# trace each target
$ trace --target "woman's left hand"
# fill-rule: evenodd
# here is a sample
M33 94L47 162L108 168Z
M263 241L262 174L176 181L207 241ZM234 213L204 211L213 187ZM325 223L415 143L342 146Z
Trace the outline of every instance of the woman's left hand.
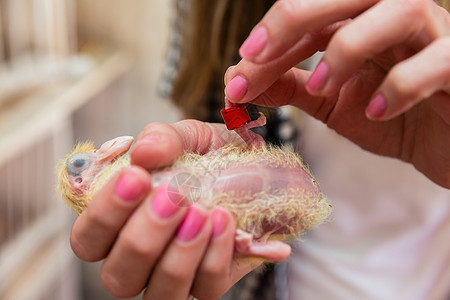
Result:
M136 296L144 290L143 299L187 299L189 294L201 299L216 299L222 296L234 283L263 262L263 258L241 259L234 259L234 244L236 232L236 223L232 214L225 209L217 207L211 212L194 203L188 207L178 205L164 185L153 192L150 171L168 166L186 151L205 154L233 141L244 142L233 132L228 131L223 124L214 124L191 120L184 120L173 124L151 123L143 129L131 151L132 166L121 171L110 179L94 196L88 206L76 220L71 233L71 243L74 253L81 259L87 261L97 261L104 260L101 272L102 283L107 291L115 297L126 298ZM290 248L286 245L280 248L273 247L269 250L281 260L288 258Z

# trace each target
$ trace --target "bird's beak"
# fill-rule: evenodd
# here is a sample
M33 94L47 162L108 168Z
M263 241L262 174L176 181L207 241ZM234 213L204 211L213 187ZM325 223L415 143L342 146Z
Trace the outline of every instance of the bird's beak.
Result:
M121 136L106 142L95 152L98 156L98 160L103 161L108 161L106 160L112 161L120 157L127 152L130 148L134 140L133 136Z

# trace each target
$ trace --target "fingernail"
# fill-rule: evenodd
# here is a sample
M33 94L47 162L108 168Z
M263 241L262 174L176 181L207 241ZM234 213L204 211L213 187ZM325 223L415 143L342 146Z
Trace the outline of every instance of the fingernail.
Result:
M315 94L321 90L324 86L328 78L329 74L329 72L328 67L326 63L322 61L318 65L309 79L306 84L306 87L309 93L314 94Z
M182 241L185 242L189 241L196 237L200 232L204 225L208 216L204 211L193 205L189 207L188 211L177 232L177 238Z
M174 214L180 207L170 199L168 192L168 185L166 184L158 188L154 197L151 203L151 207L153 212L161 218L168 218Z
M212 237L216 238L222 234L227 226L230 218L229 219L229 214L224 210L219 207L215 207L213 211L211 216L212 220Z
M227 97L232 100L238 100L242 98L246 92L248 88L248 86L247 82L245 78L239 75L237 75L226 85L225 92Z
M377 119L381 117L385 112L387 107L385 97L381 94L379 94L371 101L366 109L366 114L368 118L373 119Z
M124 172L118 182L116 186L115 193L123 200L128 201L132 201L138 199L145 191L145 186L138 175L136 174L131 169Z
M268 35L267 30L264 26L260 26L253 31L250 35L244 42L240 48L239 52L242 58L247 58L254 57L261 53L266 45L268 40Z
M224 75L224 84L227 85L228 79L228 73L232 71L235 67L235 65L228 67L228 69L226 71Z
M141 140L143 140L149 142L155 142L160 141L160 136L156 135L146 135L148 136L144 136Z

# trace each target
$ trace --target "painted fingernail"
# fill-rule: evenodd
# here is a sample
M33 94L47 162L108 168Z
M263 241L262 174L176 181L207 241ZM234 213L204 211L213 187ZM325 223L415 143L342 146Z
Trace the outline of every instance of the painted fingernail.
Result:
M145 191L145 185L137 174L131 169L124 172L118 182L116 186L115 192L122 200L127 201L131 201L136 200L142 196Z
M224 231L228 224L230 218L228 213L220 207L216 207L213 211L211 216L212 220L212 237L217 237L221 235Z
M224 84L227 85L228 79L228 73L232 71L235 67L234 65L229 67L228 68L225 73L224 76Z
M174 214L181 207L172 201L173 200L169 197L168 190L168 185L166 184L158 188L154 197L151 203L151 207L153 212L161 218L168 218Z
M226 85L225 92L226 96L231 100L240 100L245 94L248 88L248 86L247 82L245 78L239 75L238 75L229 81L230 82Z
M368 118L373 119L377 119L381 117L385 112L387 107L385 97L381 94L379 94L371 101L366 109L366 114Z
M266 45L268 40L268 34L267 30L264 26L260 26L253 31L250 35L244 42L240 48L239 52L242 58L249 58L254 57L260 54Z
M329 74L329 72L328 67L326 63L322 61L317 66L313 73L309 79L306 84L306 87L309 93L314 94L315 94L321 90L324 86L328 78Z
M204 225L208 217L207 213L197 207L193 205L189 207L188 211L177 232L177 238L182 241L186 242L191 240L197 236L200 232Z

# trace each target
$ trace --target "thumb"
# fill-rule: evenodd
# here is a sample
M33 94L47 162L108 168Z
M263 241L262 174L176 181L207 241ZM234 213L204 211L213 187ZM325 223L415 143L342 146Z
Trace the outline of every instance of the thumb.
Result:
M322 97L313 96L309 94L305 87L311 73L310 71L293 68L280 76L270 85L265 87L265 90L261 91L263 84L254 87L256 91L249 90L242 100L234 101L226 96L230 102L241 103L250 102L254 104L269 107L278 107L286 105L292 105L301 109L307 113L319 119L322 119L320 114L322 105L326 99ZM246 98L252 99L247 102ZM257 76L264 77L264 75L259 75Z
M233 131L228 131L224 124L217 124L201 122L196 120L183 120L172 124L168 124L156 122L148 124L139 134L135 144L130 153L131 157L131 163L137 165L141 166L148 170L169 166L180 156L186 151L204 154L208 152L219 148L231 142L243 143L242 139Z
M275 85L280 80L285 81L286 75L288 76L294 66L315 53L324 49L333 35L346 21L342 21L330 25L322 29L317 32L307 33L292 47L287 51L271 61L264 63L256 63L243 59L235 66L230 67L225 74L224 78L225 86L225 95L232 103L245 103L250 102L262 105L276 107L287 104L285 99L281 98L277 98L267 99L263 101L260 96L271 87ZM291 80L292 85L290 90L295 89L295 81Z

